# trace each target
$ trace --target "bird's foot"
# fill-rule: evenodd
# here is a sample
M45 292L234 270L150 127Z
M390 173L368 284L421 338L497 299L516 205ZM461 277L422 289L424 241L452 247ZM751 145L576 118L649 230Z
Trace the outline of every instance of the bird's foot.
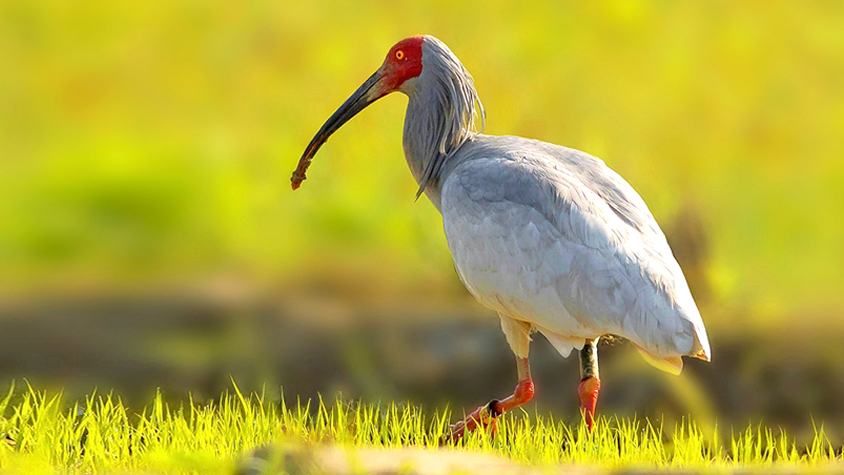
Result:
M592 376L583 379L578 387L578 392L581 403L581 409L584 413L587 426L590 431L592 430L594 423L594 414L600 388L600 380L596 377Z
M456 442L462 439L466 434L474 431L479 428L489 431L490 436L495 436L498 429L497 418L506 412L529 402L533 397L535 392L533 383L526 366L523 374L513 394L502 400L493 400L484 406L479 407L462 421L458 422L450 427L449 433L440 439L441 445L450 442Z
M490 436L494 437L498 429L497 419L502 413L499 408L500 402L496 400L492 400L487 404L478 408L470 414L463 420L451 425L448 433L440 438L440 445L445 445L449 443L455 443L463 439L466 434L471 433L478 429L487 430Z

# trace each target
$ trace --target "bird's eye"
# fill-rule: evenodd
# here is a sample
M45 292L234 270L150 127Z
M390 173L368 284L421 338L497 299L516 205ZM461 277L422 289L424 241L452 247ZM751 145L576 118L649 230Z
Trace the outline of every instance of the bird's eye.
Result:
M404 59L405 55L403 51L402 50L398 50L395 54L396 58L399 60L400 60Z

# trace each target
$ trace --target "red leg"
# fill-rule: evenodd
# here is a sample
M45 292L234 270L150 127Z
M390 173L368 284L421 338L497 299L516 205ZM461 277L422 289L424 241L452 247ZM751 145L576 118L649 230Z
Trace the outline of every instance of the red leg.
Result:
M595 416L594 415L600 387L600 382L598 369L597 348L598 338L586 341L580 353L581 367L581 382L578 387L578 393L581 403L581 409L584 413L587 426L591 432L594 424Z
M530 375L528 358L518 358L519 366L519 381L513 394L501 401L493 400L487 404L476 409L463 420L452 425L448 434L441 439L441 443L454 442L461 440L466 433L471 433L479 427L483 429L488 429L493 436L497 431L497 420L503 413L527 403L534 397L534 385Z
M600 380L593 375L582 380L578 387L578 392L581 403L581 408L584 413L588 429L591 431L594 423L594 414L600 388Z

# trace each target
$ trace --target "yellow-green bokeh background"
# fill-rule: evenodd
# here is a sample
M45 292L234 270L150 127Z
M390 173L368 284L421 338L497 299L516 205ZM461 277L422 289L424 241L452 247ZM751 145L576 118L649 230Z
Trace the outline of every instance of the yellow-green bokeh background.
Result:
M640 192L664 228L690 214L703 249L700 273L709 290L703 315L714 336L773 327L784 333L800 327L839 328L844 293L844 2L501 1L361 2L307 1L202 2L8 1L0 2L0 296L16 301L63 294L103 295L134 288L171 290L219 279L286 293L314 281L366 292L437 299L461 294L437 213L426 200L412 201L416 188L403 160L401 135L405 98L397 94L378 102L349 123L320 151L301 190L292 193L288 180L301 152L323 121L381 62L390 45L411 34L433 34L447 43L472 73L487 111L486 133L523 135L581 149L601 157Z
M6 1L0 8L0 145L0 282L7 288L77 285L108 286L118 281L151 281L229 271L282 281L308 272L313 260L372 273L399 273L402 278L454 279L438 216L428 203L412 204L414 185L403 163L400 140L405 99L397 95L382 101L351 123L320 153L303 190L292 194L287 181L301 150L324 119L379 64L390 45L409 34L430 33L446 41L473 74L488 113L487 133L524 135L579 148L602 157L634 185L661 221L669 220L684 206L692 206L702 217L711 247L708 270L716 297L767 317L844 300L844 18L844 6L836 2L377 2L151 2L142 4Z

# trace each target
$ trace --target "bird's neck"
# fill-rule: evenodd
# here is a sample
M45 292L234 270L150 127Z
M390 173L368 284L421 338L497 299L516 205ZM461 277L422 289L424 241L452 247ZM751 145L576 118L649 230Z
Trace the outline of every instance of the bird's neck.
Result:
M420 187L419 192L423 192L438 209L440 208L440 191L446 163L453 160L456 150L476 134L466 126L465 120L457 120L454 113L448 114L448 107L442 107L442 103L431 98L432 94L425 94L425 91L418 91L410 95L404 124L403 145L406 159L412 175Z
M404 125L403 138L403 147L408 166L415 181L432 201L439 209L439 178L431 176L426 180L425 176L427 168L437 165L437 161L445 160L444 154L439 151L440 138L435 136L432 132L443 129L440 125L443 121L442 113L431 107L427 107L418 98L418 94L413 94L409 99Z

